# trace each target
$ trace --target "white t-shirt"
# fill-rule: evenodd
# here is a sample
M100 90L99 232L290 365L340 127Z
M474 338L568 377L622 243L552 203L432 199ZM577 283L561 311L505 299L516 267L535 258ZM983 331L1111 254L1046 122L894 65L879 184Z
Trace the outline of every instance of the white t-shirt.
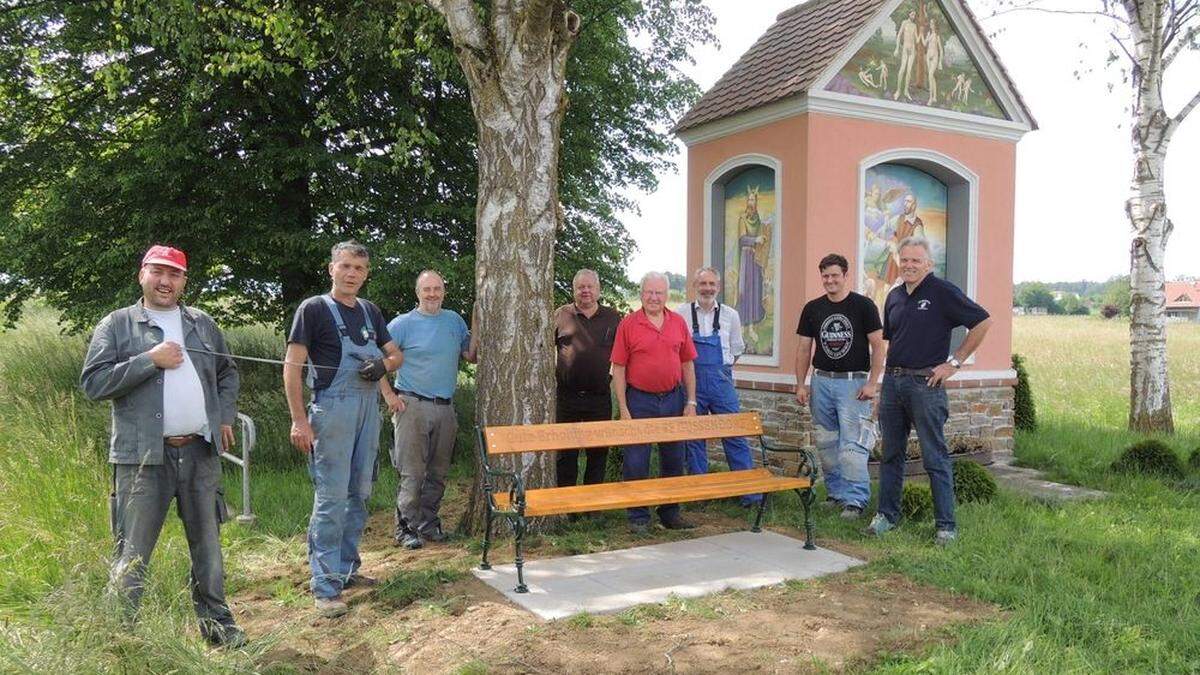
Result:
M163 407L163 437L199 434L211 440L208 427L203 387L189 353L183 350L183 364L176 368L164 370ZM182 348L184 344L181 310L178 306L172 310L162 311L145 308L153 324L163 330L164 342L174 342Z

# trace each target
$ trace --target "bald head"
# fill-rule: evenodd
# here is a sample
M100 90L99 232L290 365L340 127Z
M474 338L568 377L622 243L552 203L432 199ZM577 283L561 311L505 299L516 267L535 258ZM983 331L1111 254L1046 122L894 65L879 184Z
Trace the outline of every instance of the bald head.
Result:
M437 314L441 309L445 294L445 287L442 275L434 270L425 270L418 275L415 286L416 293L418 300L418 309L424 314Z

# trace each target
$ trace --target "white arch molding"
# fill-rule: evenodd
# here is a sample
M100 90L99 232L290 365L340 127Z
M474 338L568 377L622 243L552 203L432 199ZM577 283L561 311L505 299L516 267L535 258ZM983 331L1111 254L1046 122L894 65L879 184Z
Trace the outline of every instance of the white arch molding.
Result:
M948 190L964 183L967 187L967 238L965 286L964 290L971 299L977 299L978 280L979 180L979 176L963 163L948 155L928 149L907 147L886 150L863 158L859 164L858 193L858 215L856 227L855 287L860 285L864 267L862 246L865 209L866 173L870 168L887 163L903 164L927 173L947 185ZM958 224L951 222L948 204L948 228ZM973 354L966 362L973 363L975 358ZM957 346L958 340L954 340L952 348Z
M781 298L781 251L783 247L783 223L784 203L782 185L783 165L777 158L764 154L748 153L735 156L724 161L706 176L703 187L704 208L703 241L703 266L712 266L713 232L713 187L730 172L741 167L754 166L764 166L774 171L775 219L773 226L773 241L772 260L776 275L773 281L773 305L775 313L772 339L773 353L771 357L745 355L738 359L738 365L779 367L781 361L780 318Z

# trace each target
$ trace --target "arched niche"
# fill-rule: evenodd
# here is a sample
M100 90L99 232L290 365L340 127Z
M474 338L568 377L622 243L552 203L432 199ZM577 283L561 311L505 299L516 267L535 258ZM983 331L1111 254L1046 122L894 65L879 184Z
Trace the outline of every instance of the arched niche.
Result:
M866 157L860 164L857 275L857 289L876 301L882 311L885 294L897 283L895 262L888 262L897 241L907 234L924 234L934 246L935 273L960 287L970 297L975 298L977 290L978 191L979 177L963 164L944 154L924 149L901 148ZM952 350L960 344L965 331L959 328L952 339Z
M767 155L747 154L729 159L712 171L705 181L704 262L722 273L721 301L737 309L741 318L746 351L738 363L746 365L778 366L780 362L780 326L784 318L779 316L781 284L780 272L783 196L781 190L781 163L776 159Z

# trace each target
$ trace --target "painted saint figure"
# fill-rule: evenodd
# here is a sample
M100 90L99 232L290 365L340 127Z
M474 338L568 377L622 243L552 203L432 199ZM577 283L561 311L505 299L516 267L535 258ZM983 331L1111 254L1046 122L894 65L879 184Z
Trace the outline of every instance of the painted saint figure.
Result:
M739 265L737 311L744 325L751 326L762 321L765 317L765 309L763 303L764 268L766 259L766 242L765 229L757 208L759 191L758 187L747 187L746 208L739 218L738 227Z
M920 38L916 21L916 11L910 11L907 17L901 24L898 30L894 55L900 57L899 66L897 72L896 88L893 98L898 101L902 93L906 99L911 100L910 87L914 73L914 69L917 59L917 48Z
M904 199L903 214L897 217L892 235L889 239L888 244L889 255L885 281L886 287L890 289L900 276L899 255L899 247L901 242L910 237L925 237L925 227L923 221L917 214L917 200L913 194L907 194Z

